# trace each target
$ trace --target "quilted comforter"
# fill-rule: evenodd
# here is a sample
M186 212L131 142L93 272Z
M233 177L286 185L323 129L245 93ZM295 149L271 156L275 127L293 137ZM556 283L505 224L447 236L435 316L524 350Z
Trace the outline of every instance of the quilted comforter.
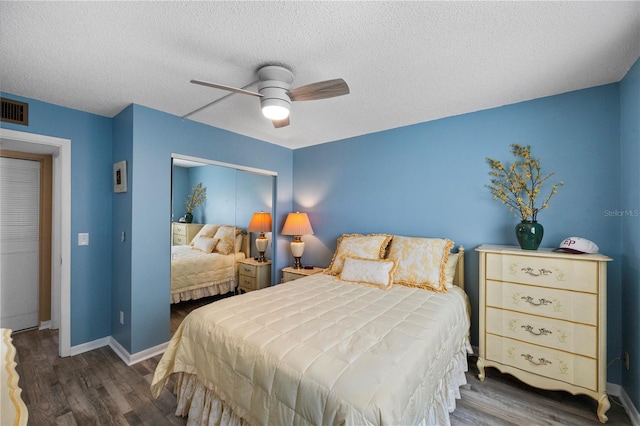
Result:
M157 398L173 372L194 375L213 394L232 409L234 414L253 424L426 424L437 395L443 394L444 378L452 368L454 356L468 349L469 319L464 291L456 287L446 293L437 293L415 288L394 286L388 290L337 281L335 277L317 274L280 285L215 302L191 312L179 327L157 367L152 384L152 392Z
M224 255L217 253L206 253L192 248L188 245L172 246L171 277L171 294L196 289L205 285L212 285L217 284L235 279L237 272L237 261L242 259L246 256L242 252L228 255Z

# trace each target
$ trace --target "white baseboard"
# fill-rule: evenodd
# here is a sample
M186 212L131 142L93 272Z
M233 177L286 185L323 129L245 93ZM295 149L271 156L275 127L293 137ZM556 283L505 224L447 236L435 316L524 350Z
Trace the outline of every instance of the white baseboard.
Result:
M103 347L108 345L110 340L111 340L111 336L106 337L89 342L71 347L70 350L70 356L74 356Z
M132 355L115 339L111 336L99 339L79 345L74 346L70 348L70 356L74 356L106 346L109 346L127 366L130 366L163 353L166 349L169 342L164 343L137 353Z
M127 366L130 366L160 354L164 353L167 347L169 342L164 343L156 346L134 354L133 355L129 354L123 346L116 340L112 338L109 345Z
M40 322L39 329L40 330L51 329L51 321L42 321L44 322Z
M616 384L608 382L607 381L606 387L606 391L608 395L614 396L620 398L621 394L623 391L621 385Z
M137 353L130 356L130 364L127 365L132 365L137 363L164 353L168 346L169 342L164 343Z
M618 396L629 417L631 421L633 426L640 426L640 414L629 397L624 388L618 385L614 385L620 387L620 393ZM609 382L607 385L607 391L609 388Z

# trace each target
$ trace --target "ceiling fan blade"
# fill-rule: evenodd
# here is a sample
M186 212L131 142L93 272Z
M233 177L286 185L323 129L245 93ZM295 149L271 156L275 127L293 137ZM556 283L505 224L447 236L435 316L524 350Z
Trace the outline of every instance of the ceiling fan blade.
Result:
M279 128L287 126L290 124L290 119L288 116L287 118L280 120L272 120L273 124L275 128Z
M314 83L299 87L288 92L288 95L292 101L303 101L325 99L345 95L350 93L347 83L342 79L335 79Z
M233 92L243 94L250 95L258 97L263 97L260 93L250 91L242 89L224 85L213 83L197 80L191 80L191 83L219 89Z

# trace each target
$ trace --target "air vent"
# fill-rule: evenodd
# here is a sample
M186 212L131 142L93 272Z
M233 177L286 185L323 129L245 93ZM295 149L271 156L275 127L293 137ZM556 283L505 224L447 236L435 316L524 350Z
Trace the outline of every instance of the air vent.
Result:
M0 121L18 124L28 126L28 104L23 102L16 101L11 99L4 98L0 98L1 102L1 117Z

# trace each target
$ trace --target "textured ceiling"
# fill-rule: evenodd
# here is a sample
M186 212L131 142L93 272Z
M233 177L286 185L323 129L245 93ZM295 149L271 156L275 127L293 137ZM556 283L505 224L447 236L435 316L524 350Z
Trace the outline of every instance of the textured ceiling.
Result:
M0 2L0 91L111 117L133 102L181 117L227 93L189 83L192 78L241 87L255 81L257 68L266 64L282 64L295 74L294 87L340 77L349 83L351 94L337 98L292 104L291 125L277 130L260 112L258 98L235 94L189 118L292 149L551 95L619 81L640 54L640 2L203 2Z

